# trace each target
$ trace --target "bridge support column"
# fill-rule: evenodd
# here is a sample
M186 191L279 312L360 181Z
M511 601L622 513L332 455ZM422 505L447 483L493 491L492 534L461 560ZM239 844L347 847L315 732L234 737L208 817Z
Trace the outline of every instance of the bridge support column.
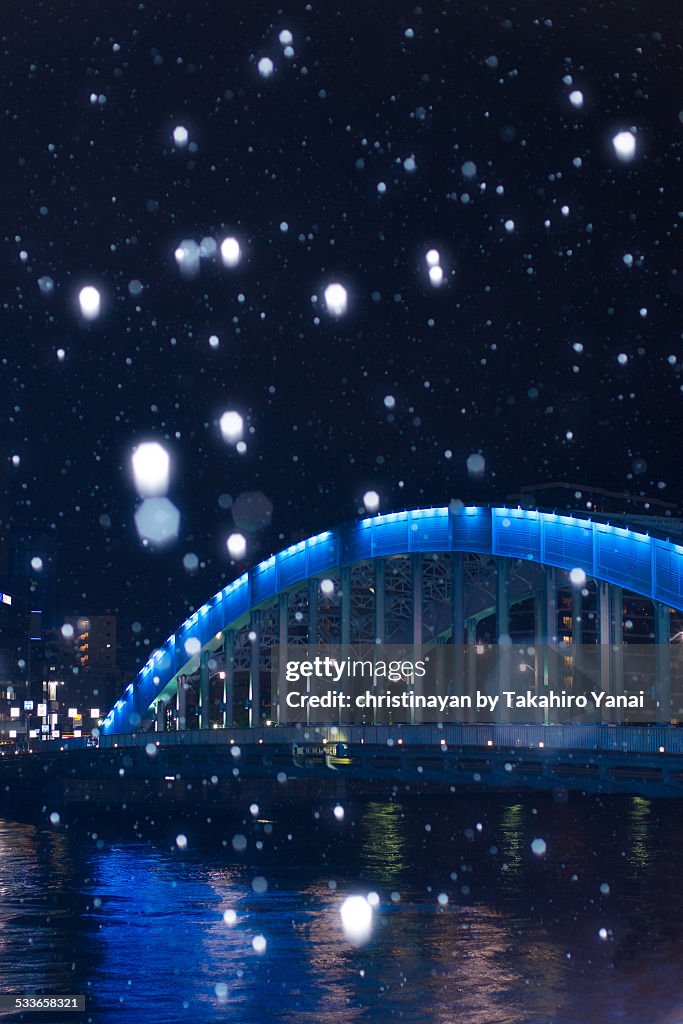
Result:
M340 627L341 643L344 647L350 644L351 626L351 566L344 566L341 570L340 603Z
M375 599L374 606L374 628L375 648L374 655L381 654L386 637L386 560L382 558L375 558L374 564ZM378 718L377 708L373 706L372 717L372 723L376 726ZM377 679L373 676L373 690L376 696L377 690Z
M572 599L571 613L572 617L572 663L573 691L578 692L582 685L582 680L578 677L581 671L583 630L582 625L582 586L572 585L571 595Z
M316 578L308 580L308 645L317 645L318 641L318 615L319 591L320 581Z
M548 661L548 655L546 641L546 609L545 588L534 591L534 646L535 650L534 665L534 682L536 694L540 695L546 692L544 675ZM544 719L542 710L538 709L534 713L533 721L540 724Z
M423 553L412 553L411 558L412 607L413 626L412 630L413 640L413 661L420 660L423 637L423 608L422 604L423 590ZM410 713L410 724L420 723L423 719L422 709L417 709L413 707ZM421 695L423 691L422 680L415 677L412 689L415 696Z
M537 653L536 657L538 684L537 689L542 696L548 696L557 689L557 659L557 573L553 565L545 565L543 571L543 588L536 596L536 623ZM539 717L539 722L543 721L544 725L548 725L550 718L547 707Z
M603 581L597 581L599 605L600 684L602 691L608 695L612 695L611 652L611 597L609 584ZM609 709L602 708L601 713L602 722L611 722L611 715Z
M464 554L455 552L451 557L451 652L451 662L450 666L451 682L448 693L462 695L467 692L465 682L464 648L465 616Z
M285 681L286 673L286 663L288 654L289 624L289 594L285 592L279 594L278 603L278 639L279 647L277 673L274 693L271 693L271 716L276 725L280 724L281 689ZM273 676L271 665L271 681Z
M224 728L232 728L234 724L234 631L229 629L224 631L223 635L224 657L223 702L223 722Z
M498 690L499 700L497 708L498 713L497 720L507 721L511 718L505 703L504 691L511 691L511 652L509 602L509 568L508 561L503 558L496 558L496 638L498 662Z
M176 703L176 709L177 713L176 722L176 731L183 731L187 728L186 711L186 701L187 685L185 675L180 675L177 680Z
M477 678L477 654L476 645L477 623L475 618L470 618L466 620L467 662L467 681L466 692L471 696L473 706L470 712L469 719L472 723L476 723L478 719L478 712L476 702Z
M160 699L157 703L156 707L155 726L155 730L158 732L164 732L166 725L166 702Z
M210 691L209 660L209 651L203 651L200 656L199 683L200 715L199 725L201 730L209 729L210 725Z
M350 646L351 636L351 566L344 566L341 570L341 621L340 625L341 633L341 643L344 648ZM344 717L344 711L340 706L338 716L338 722L341 727Z
M656 718L657 724L669 725L671 721L671 680L670 657L670 633L671 629L670 608L655 601L654 606L655 619L656 675L655 691L656 703Z
M250 633L254 635L251 640L249 688L249 727L259 727L261 722L260 706L261 702L260 695L260 638L261 614L257 611L252 611L250 621Z
M611 614L612 675L613 691L615 696L622 696L624 692L623 667L623 592L621 587L612 587ZM624 716L624 708L614 708L612 720L615 724L623 724Z

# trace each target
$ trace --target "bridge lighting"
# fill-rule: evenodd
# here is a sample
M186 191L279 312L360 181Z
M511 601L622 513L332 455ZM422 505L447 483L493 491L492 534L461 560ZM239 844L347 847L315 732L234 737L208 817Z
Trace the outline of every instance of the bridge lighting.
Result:
M94 320L99 316L101 309L101 298L99 290L93 286L86 286L80 290L78 298L81 314L86 320Z
M134 451L131 458L135 485L136 489L141 497L151 497L165 494L168 490L170 466L170 457L162 445L157 442L146 442L139 445Z
M372 929L373 915L372 906L365 897L358 895L348 897L343 903L340 909L343 930L347 938L354 944L361 944L366 942L370 937Z
M226 442L234 444L242 439L244 430L244 420L241 414L234 410L223 412L219 422L222 436Z
M233 533L228 538L226 544L228 552L231 558L235 560L239 560L243 559L246 553L247 546L245 537L239 533Z
M238 240L230 236L225 238L221 244L220 250L223 263L226 267L234 267L239 263L241 256L241 249Z
M347 291L342 284L334 282L326 287L324 293L324 297L327 309L330 314L337 317L343 315L346 311L348 298Z

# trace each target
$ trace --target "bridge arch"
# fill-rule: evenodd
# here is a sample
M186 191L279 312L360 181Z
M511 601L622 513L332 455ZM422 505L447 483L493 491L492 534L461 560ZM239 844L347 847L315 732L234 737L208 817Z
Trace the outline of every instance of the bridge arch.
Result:
M683 547L670 540L578 515L562 515L534 510L471 506L416 509L375 516L342 525L291 546L265 560L222 589L192 615L153 654L104 719L100 731L105 734L130 733L151 720L159 701L178 696L178 680L198 671L203 695L202 727L208 727L208 697L209 661L212 653L234 641L235 633L272 608L277 612L279 641L286 642L290 623L288 595L309 582L309 599L317 606L320 580L336 574L341 581L338 615L340 642L349 642L351 574L364 564L372 564L377 572L369 616L375 622L385 614L386 566L393 560L408 560L413 585L422 589L427 578L423 565L442 565L450 558L450 636L461 642L467 623L492 611L488 605L466 609L464 602L464 577L474 564L493 559L497 581L495 599L499 633L504 634L508 604L542 593L539 588L523 591L524 565L542 567L546 575L542 599L547 623L553 607L554 572L580 569L600 591L601 619L608 615L610 596L623 588L653 603L656 640L669 642L669 609L683 610ZM413 629L422 631L422 600L412 595L414 608L420 608L419 625L413 620ZM252 654L251 672L256 684L260 669ZM230 707L224 707L224 723L232 725ZM613 642L608 631L603 630L605 643ZM438 589L438 578L429 584Z

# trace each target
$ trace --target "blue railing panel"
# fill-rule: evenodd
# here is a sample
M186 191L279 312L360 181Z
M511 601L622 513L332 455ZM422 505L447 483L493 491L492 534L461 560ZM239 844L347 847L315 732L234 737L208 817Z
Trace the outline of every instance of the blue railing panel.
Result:
M569 517L541 514L541 545L540 562L567 569L580 568L593 576L593 531L591 523Z
M595 524L595 562L592 572L599 578L649 596L652 592L650 539L643 535L639 535L617 528Z
M485 553L492 553L492 539L491 514L490 510L476 507L466 507L461 510L451 512L449 516L451 539L451 550L462 552Z
M680 609L683 608L683 546L671 544L655 538L653 542L654 582L653 589L655 599Z
M496 508L492 510L492 548L494 553L506 557L512 557L540 561L541 555L541 527L538 514L526 512L522 510L509 510Z

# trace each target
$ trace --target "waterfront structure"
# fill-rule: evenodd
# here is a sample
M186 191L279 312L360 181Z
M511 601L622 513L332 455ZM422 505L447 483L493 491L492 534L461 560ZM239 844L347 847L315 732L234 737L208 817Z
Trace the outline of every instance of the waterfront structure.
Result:
M683 610L683 546L672 542L659 527L651 534L639 529L592 520L582 513L566 515L527 509L452 506L407 510L348 523L291 546L263 561L218 592L180 626L150 658L104 719L100 732L106 736L140 731L278 724L282 696L271 687L271 649L313 644L395 644L438 653L438 645L455 645L458 656L451 660L452 686L473 686L478 652L489 645L510 649L510 659L499 658L499 688L504 688L515 668L528 670L536 691L572 685L581 665L593 658L600 688L613 697L628 693L631 676L624 672L624 651L634 638L653 645L652 724L667 725L683 717L670 644L672 633L680 629L672 617ZM530 654L520 665L511 660L518 640ZM608 714L612 724L629 723L619 710Z

